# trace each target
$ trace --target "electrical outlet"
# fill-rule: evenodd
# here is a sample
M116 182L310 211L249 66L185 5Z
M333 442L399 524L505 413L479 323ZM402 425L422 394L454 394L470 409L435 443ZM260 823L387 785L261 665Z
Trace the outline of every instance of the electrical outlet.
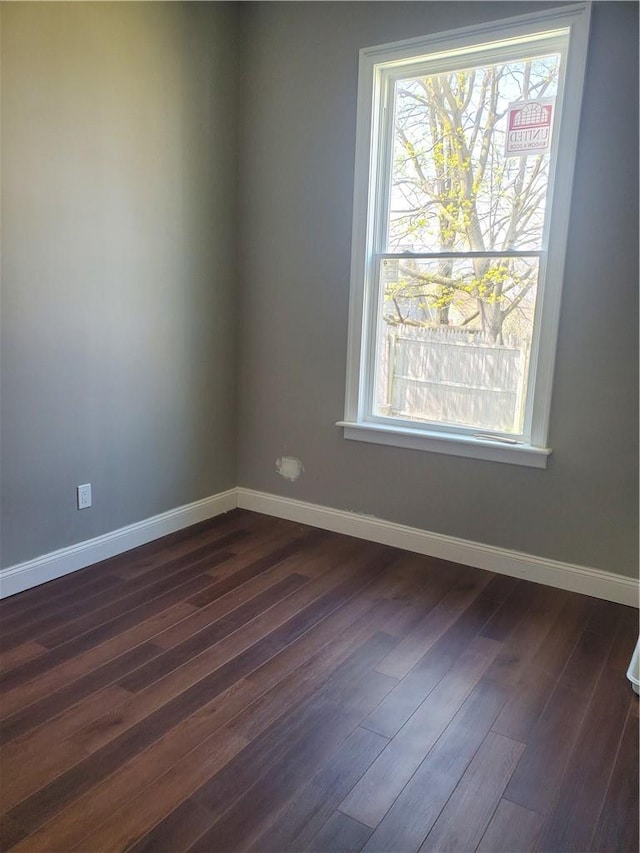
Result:
M77 509L80 510L91 507L92 503L91 483L77 486Z

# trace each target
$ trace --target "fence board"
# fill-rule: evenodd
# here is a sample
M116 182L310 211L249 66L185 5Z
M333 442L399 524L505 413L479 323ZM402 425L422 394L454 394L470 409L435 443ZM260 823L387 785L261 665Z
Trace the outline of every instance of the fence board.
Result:
M519 420L528 358L528 343L511 337L502 345L493 344L485 333L450 327L426 328L405 326L388 330L380 343L376 395L382 414L413 419L442 421L504 431L512 430Z

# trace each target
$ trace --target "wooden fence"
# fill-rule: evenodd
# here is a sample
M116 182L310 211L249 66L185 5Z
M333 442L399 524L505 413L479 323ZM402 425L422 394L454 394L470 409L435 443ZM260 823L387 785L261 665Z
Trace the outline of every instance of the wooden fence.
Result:
M523 404L524 381L528 365L528 344L512 337L502 345L492 344L484 333L457 328L428 328L403 326L387 329L379 357L376 393L380 414L422 420L431 420L505 431L513 430L519 423Z

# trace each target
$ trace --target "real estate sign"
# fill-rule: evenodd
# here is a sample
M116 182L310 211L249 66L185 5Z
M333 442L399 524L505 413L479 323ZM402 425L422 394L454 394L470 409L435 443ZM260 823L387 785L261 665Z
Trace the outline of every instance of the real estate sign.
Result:
M549 98L511 103L508 108L507 119L507 130L505 148L505 156L525 156L533 154L541 154L549 152L555 99Z

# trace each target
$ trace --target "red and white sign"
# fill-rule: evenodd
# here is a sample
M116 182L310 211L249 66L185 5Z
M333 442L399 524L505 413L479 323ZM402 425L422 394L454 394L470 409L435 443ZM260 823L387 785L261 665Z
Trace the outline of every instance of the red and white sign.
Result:
M507 116L507 130L505 148L505 156L523 156L546 153L550 148L554 103L555 99L541 99L509 104Z

